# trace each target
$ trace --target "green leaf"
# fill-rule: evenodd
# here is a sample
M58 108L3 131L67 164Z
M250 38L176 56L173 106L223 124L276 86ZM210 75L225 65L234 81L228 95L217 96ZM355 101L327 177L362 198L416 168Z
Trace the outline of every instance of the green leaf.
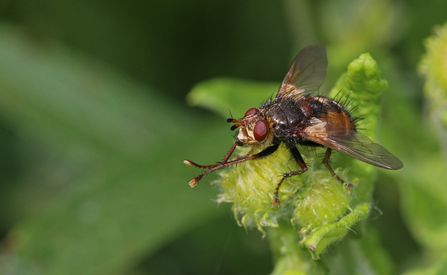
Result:
M281 83L261 83L252 81L242 80L231 78L216 78L202 82L196 85L188 95L187 98L188 103L193 106L199 106L213 111L225 117L228 117L230 111L236 117L242 117L249 108L258 107L271 96L276 96L276 93Z
M446 174L445 163L441 155L437 154L427 154L422 158L418 158L424 160L417 165L417 169L409 175L405 176L404 180L400 185L402 196L403 213L413 233L419 242L423 244L427 247L436 250L445 250L447 247L447 217L444 215L440 215L447 207L447 203L444 195L447 191L447 187L445 183Z
M31 197L35 203L27 212L31 212L10 231L6 240L10 249L2 254L11 261L1 261L1 270L9 270L9 274L115 274L124 272L171 240L200 223L220 213L209 199L213 193L210 188L198 188L191 190L187 183L196 172L182 163L183 158L193 156L200 158L215 149L224 149L206 141L213 140L225 147L224 139L215 125L216 117L201 118L202 123L210 125L200 136L196 134L202 127L193 121L199 118L188 117L187 110L165 98L157 96L155 90L134 83L111 69L87 57L70 51L59 45L34 44L13 28L0 25L0 117L14 125L23 139L38 144L44 151L57 156L53 162L46 163L37 155L30 157L42 166L42 175L31 172L30 178L22 178L26 185L49 189L47 181L54 182L58 187L42 195L24 193L16 201L9 199L7 206L27 204L27 198ZM76 173L69 173L74 168Z
M440 275L447 274L447 256L444 254L441 258L441 259L436 262L428 268L425 269L421 268L416 268L404 273L404 275Z

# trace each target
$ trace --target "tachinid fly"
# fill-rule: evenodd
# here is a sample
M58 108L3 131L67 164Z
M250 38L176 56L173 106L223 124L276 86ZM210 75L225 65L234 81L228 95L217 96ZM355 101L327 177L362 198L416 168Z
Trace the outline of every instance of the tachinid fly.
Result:
M284 174L276 187L273 207L279 206L278 192L281 184L286 178L304 173L308 169L296 145L327 147L323 162L337 180L344 183L334 172L328 163L332 150L337 151L369 164L385 169L396 170L403 167L402 162L396 157L384 148L356 130L356 126L348 111L340 104L333 100L322 96L312 96L321 86L326 75L327 62L326 47L319 45L312 45L303 49L297 56L282 83L275 99L268 101L261 107L249 109L241 120L228 119L228 123L236 123L230 128L234 130L239 128L239 133L234 144L222 161L218 164L201 166L188 160L184 160L185 164L207 170L189 182L190 187L195 187L204 176L216 170L239 163L269 156L277 150L280 144L284 143L291 153L301 170ZM258 148L264 148L259 153L228 161L237 146L247 145Z

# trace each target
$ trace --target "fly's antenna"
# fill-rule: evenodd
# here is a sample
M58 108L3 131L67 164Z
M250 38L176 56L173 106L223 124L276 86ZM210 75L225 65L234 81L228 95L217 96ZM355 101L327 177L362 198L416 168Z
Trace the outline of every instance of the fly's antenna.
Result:
M229 123L239 123L235 125L232 125L230 129L232 130L230 131L233 131L239 127L242 126L242 121L236 120L232 118L228 118L227 121Z
M238 123L238 124L231 126L231 131L233 131L239 127L242 126L242 121L237 120L233 119L233 114L232 116L231 110L229 110L230 118L227 119L227 123Z

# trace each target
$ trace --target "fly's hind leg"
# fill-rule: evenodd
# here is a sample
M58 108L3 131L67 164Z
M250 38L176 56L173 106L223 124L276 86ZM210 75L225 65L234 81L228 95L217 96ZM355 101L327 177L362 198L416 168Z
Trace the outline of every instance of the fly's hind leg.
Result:
M274 197L274 201L272 206L273 208L278 207L280 206L280 202L278 194L279 193L279 189L281 185L285 179L296 175L299 175L307 171L308 169L302 157L297 148L293 145L292 146L288 146L291 153L297 164L303 169L299 171L296 171L284 174L282 178L278 184L277 184Z
M329 148L328 147L323 160L323 163L328 169L331 173L337 180L343 184L344 184L344 181L339 177L338 177L330 166L328 162L330 157L331 153L332 150Z
M328 169L331 173L340 183L344 184L346 182L336 175L336 174L330 166L328 162L332 151L330 148L327 148L324 159L323 158L323 163ZM348 190L349 193L351 193L352 185L349 183L347 183L346 186Z

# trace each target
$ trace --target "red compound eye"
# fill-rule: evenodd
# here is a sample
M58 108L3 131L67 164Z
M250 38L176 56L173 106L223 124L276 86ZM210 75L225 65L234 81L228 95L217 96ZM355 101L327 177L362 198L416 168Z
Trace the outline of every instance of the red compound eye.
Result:
M259 141L264 140L268 133L268 125L266 121L264 120L259 120L256 124L254 128L254 136L257 141Z
M256 108L252 108L250 109L245 113L244 117L246 117L254 114L259 112L260 111Z

